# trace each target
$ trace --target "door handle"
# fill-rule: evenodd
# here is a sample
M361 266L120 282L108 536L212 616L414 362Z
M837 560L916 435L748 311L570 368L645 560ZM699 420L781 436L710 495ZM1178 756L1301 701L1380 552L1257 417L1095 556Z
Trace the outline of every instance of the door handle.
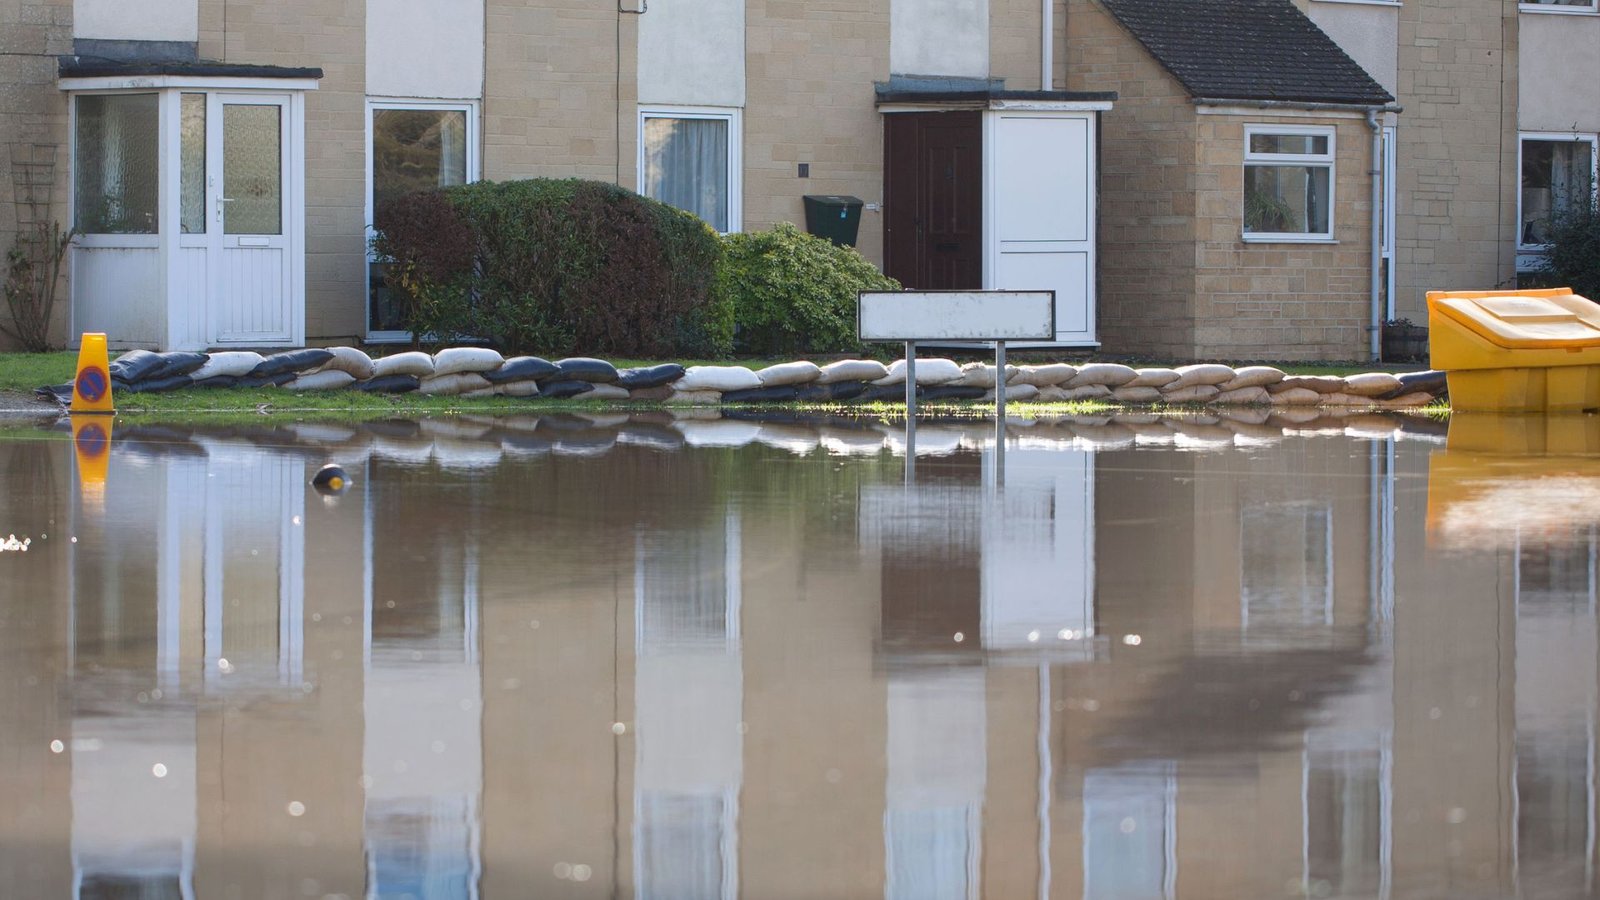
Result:
M235 198L218 197L216 200L216 221L222 222L226 203L235 202Z
M935 242L934 249L938 251L958 251L961 245L957 242Z

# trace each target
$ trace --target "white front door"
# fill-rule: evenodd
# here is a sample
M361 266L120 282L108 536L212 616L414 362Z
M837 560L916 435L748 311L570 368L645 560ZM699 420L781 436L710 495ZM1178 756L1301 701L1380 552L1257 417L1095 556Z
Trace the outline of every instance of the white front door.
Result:
M209 344L269 345L299 343L296 325L297 290L292 236L292 204L299 202L300 187L291 176L292 96L288 94L242 94L210 93L207 98L205 207L207 215L205 285Z

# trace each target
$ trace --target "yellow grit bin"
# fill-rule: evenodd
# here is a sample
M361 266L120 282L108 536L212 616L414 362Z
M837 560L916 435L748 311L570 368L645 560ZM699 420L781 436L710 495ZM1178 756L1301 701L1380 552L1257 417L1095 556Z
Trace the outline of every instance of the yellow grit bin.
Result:
M1573 293L1569 287L1537 290L1493 291L1435 291L1427 293L1431 366L1447 373L1451 409L1457 411L1531 412L1572 411L1600 408L1600 305Z

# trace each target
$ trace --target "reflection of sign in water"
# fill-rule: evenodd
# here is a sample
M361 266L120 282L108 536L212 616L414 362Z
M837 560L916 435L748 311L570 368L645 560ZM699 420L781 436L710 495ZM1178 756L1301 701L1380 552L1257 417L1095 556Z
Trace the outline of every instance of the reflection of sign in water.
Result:
M80 417L74 416L71 422L79 485L84 497L97 500L103 496L109 465L112 429L112 420L107 417Z

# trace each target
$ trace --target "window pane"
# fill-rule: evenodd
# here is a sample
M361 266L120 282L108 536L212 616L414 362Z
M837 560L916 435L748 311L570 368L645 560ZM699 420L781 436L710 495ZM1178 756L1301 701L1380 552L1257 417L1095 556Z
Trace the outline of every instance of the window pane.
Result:
M465 183L467 179L466 114L464 110L422 110L381 109L373 111L373 196L374 210L387 201L408 193Z
M156 94L78 96L75 144L75 204L78 230L86 233L151 234L158 232L158 103Z
M183 233L205 233L207 229L205 209L206 101L206 95L185 93L181 97L180 183L181 229Z
M280 105L225 104L224 108L223 131L223 187L225 201L224 234L281 234L282 203L281 135Z
M1325 882L1334 896L1377 896L1382 879L1382 799L1380 750L1345 749L1308 751L1306 781L1306 867L1311 883Z
M728 232L729 122L721 119L684 119L650 117L644 122L645 173L643 191L645 195L698 215L719 232Z
M1591 186L1593 145L1587 141L1560 140L1556 141L1526 140L1522 142L1522 193L1520 242L1526 246L1548 243L1550 217L1577 199L1588 196Z
M1295 154L1326 154L1328 150L1328 138L1324 135L1296 135L1255 133L1250 136L1249 153Z
M1330 194L1330 168L1325 166L1284 166L1246 165L1244 175L1244 220L1246 233L1331 234L1328 202Z

